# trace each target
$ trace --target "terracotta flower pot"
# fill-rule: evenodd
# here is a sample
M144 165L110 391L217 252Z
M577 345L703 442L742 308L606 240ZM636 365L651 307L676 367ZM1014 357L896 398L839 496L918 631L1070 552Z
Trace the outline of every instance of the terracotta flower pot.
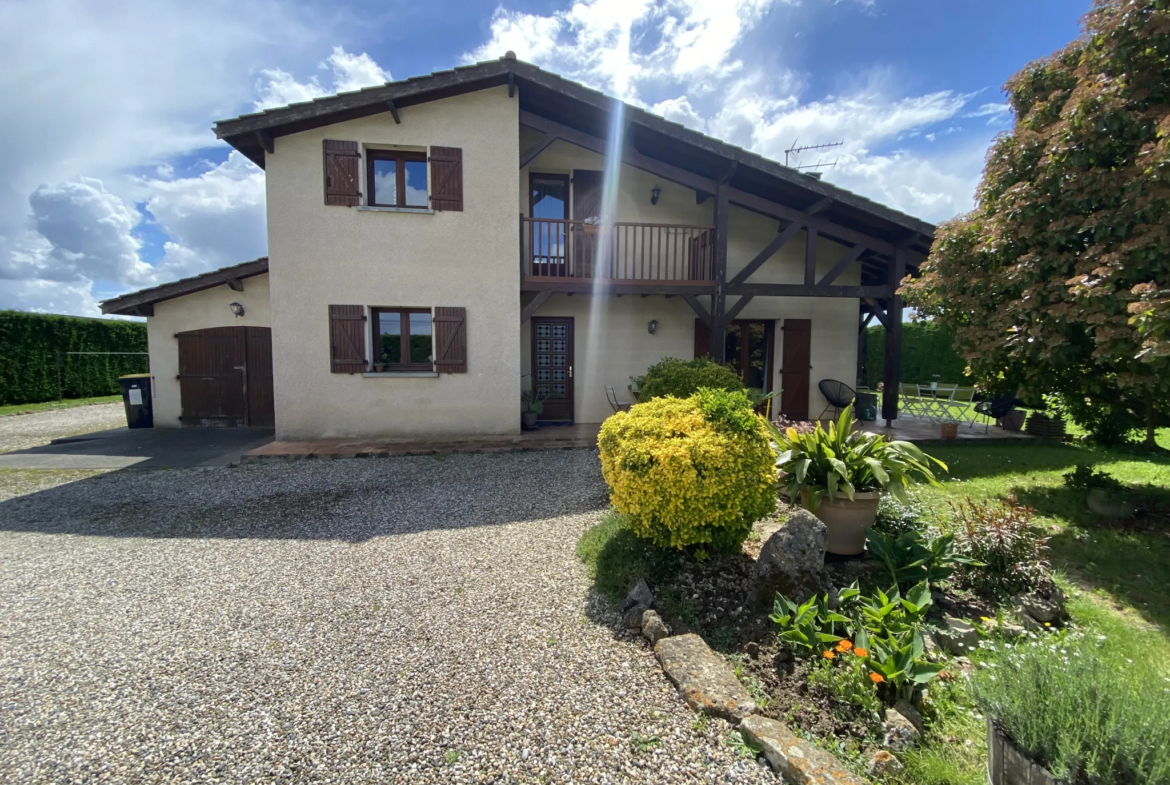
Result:
M945 422L941 424L941 433L943 438L948 439L956 439L958 435L958 423Z
M837 496L831 503L827 497L822 497L818 509L812 513L827 525L828 531L826 551L838 555L858 555L864 552L866 540L865 530L873 525L876 518L877 507L881 496L881 492L857 492L852 502L843 495ZM808 490L804 488L801 492L802 507L808 508Z

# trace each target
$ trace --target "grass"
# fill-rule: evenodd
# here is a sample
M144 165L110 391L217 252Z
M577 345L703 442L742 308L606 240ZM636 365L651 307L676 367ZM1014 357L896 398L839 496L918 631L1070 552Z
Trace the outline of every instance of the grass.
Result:
M69 399L38 403L15 404L0 406L0 417L14 415L54 410L79 406L100 404L119 403L122 399L121 395Z

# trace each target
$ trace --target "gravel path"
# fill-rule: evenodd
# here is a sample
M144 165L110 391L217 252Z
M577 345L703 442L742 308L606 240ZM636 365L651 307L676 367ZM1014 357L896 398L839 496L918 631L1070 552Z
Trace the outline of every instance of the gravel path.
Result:
M55 439L124 426L126 422L124 409L121 403L78 406L27 414L0 417L0 453L24 449L46 444Z
M572 550L581 531L596 522L606 502L594 453L566 452L258 464L232 469L114 472L0 503L0 782L80 782L729 783L777 781L768 771L725 745L730 726L718 720L700 721L685 707L642 643L615 635L616 619L590 599L588 578Z

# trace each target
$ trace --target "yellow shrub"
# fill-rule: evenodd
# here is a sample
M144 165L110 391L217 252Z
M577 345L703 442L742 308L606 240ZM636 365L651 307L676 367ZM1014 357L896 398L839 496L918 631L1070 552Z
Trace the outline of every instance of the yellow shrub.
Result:
M611 503L626 518L635 534L663 547L683 548L706 543L720 549L734 548L747 536L753 522L775 510L776 498L775 458L762 420L751 412L750 404L743 392L702 390L690 399L656 398L610 417L601 427L599 443L603 475L611 491Z

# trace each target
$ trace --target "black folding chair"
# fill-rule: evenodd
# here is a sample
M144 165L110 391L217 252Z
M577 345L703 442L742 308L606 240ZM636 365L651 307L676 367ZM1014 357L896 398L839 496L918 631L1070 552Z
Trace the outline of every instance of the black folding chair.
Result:
M628 411L632 404L619 400L615 388L611 385L605 385L605 390L608 401L614 412Z
M818 418L819 420L829 408L834 409L834 419L838 416L841 410L853 403L856 397L856 392L843 382L829 379L818 382L818 389L829 403Z
M1013 395L995 397L990 400L981 401L975 404L974 409L975 414L968 425L973 426L977 417L983 416L989 419L985 422L985 433L987 433L991 422L1002 418L1012 411L1021 401Z

